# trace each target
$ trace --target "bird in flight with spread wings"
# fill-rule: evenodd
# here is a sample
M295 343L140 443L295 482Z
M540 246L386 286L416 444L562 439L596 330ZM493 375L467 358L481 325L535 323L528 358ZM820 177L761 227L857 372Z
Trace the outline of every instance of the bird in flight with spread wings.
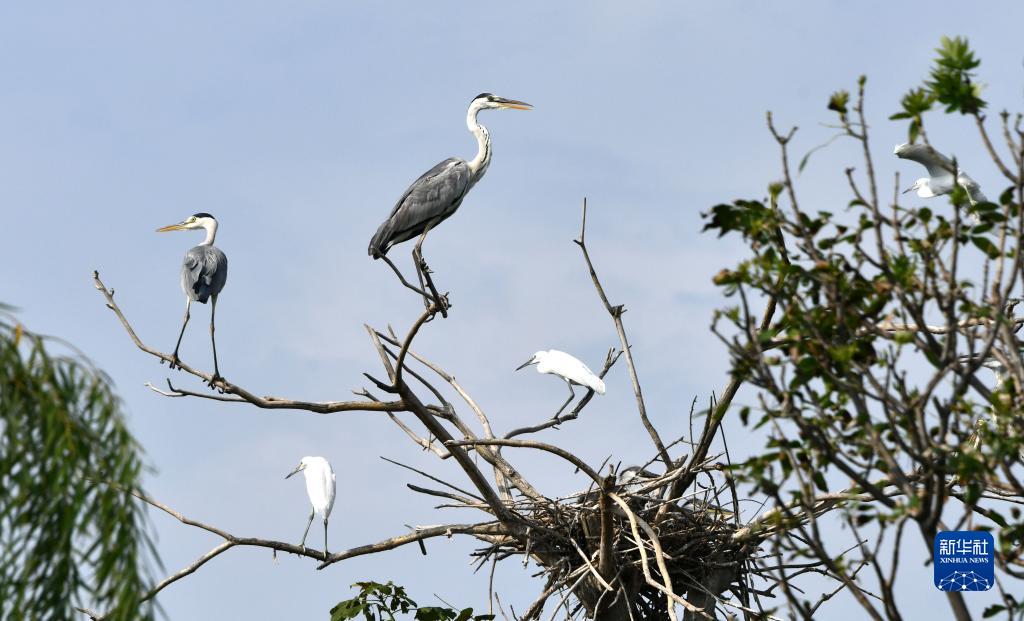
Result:
M958 170L951 159L939 152L929 145L907 143L896 146L894 152L897 157L917 162L925 166L929 176L917 179L904 193L915 191L918 197L928 198L951 193L956 184L963 187L967 194L972 205L982 202L988 202L981 190L979 184L962 170ZM956 180L954 184L954 173L956 173Z

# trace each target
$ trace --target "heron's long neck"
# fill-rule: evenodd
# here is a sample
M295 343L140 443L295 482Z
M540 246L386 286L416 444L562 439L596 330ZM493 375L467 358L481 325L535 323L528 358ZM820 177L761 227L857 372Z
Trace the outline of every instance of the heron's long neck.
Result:
M204 223L204 228L206 232L206 236L203 242L198 245L212 246L214 242L217 230L217 222L213 221L212 223Z
M491 157L491 149L489 133L487 129L477 120L477 115L479 108L472 106L467 114L467 126L477 139L478 145L478 152L475 158L468 163L474 178L474 182L480 178L484 173L489 165Z

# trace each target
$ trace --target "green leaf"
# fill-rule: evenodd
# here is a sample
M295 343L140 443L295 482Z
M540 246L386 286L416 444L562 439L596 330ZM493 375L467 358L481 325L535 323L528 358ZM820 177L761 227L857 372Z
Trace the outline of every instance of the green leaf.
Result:
M980 85L976 84L974 70L981 64L970 48L966 38L958 37L942 37L930 76L930 80L926 82L926 87L934 99L945 106L946 113L959 112L963 114L976 114L988 104L980 98Z
M127 491L140 489L141 451L125 424L123 406L108 377L85 357L62 342L30 332L7 311L0 308L0 511L0 618L48 619L69 618L69 604L77 602L104 613L110 621L153 619L153 603L137 604L153 583L147 567L158 562L143 508Z
M978 236L971 236L970 241L991 259L996 259L999 255L999 250L991 240L986 237Z

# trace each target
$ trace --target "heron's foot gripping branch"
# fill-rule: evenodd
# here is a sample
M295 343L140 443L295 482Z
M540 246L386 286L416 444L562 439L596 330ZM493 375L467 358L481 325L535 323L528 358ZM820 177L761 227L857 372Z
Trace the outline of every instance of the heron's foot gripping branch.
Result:
M177 352L174 352L167 361L169 366L169 370L182 370L181 362L178 356ZM160 364L164 363L164 359L160 359Z
M409 405L402 400L382 402L361 400L355 401L303 401L271 396L260 396L240 386L228 382L215 370L212 374L192 367L179 359L176 353L170 354L154 349L141 340L115 301L113 289L108 289L100 279L98 271L93 271L94 286L104 297L108 308L112 310L134 344L142 351L195 377L224 394L232 395L231 398L202 394L169 386L170 392L161 391L150 386L155 392L170 397L195 397L236 402L246 402L261 408L270 409L303 410L323 414L352 411L379 412L398 412L409 411Z
M222 395L225 391L225 387L227 383L223 377L216 371L206 382L210 389L219 391Z

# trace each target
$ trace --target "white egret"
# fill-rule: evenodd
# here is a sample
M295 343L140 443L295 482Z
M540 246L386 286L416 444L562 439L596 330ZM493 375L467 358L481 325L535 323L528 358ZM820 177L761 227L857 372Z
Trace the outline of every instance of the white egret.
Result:
M516 371L531 365L536 365L538 373L552 374L558 376L566 382L570 391L570 396L554 414L555 419L575 397L572 385L579 385L590 389L599 394L605 394L605 383L582 362L568 353L553 349L546 351L538 351L527 361L518 367Z
M925 166L929 176L917 179L904 193L915 191L918 196L924 198L928 198L951 193L954 187L954 172L957 172L956 183L964 188L972 205L981 202L987 202L985 195L981 192L979 184L976 182L961 169L957 171L952 160L928 145L904 143L895 147L894 152L897 157L917 162Z
M617 474L617 483L625 492L634 493L643 485L653 479L657 478L657 474L647 470L640 466L635 465L622 469Z
M324 531L324 559L328 557L327 538L328 519L333 507L336 493L336 481L334 472L330 464L325 458L317 456L305 456L300 461L299 465L284 478L286 479L301 471L305 477L306 489L312 508L300 546L304 548L304 544L315 513L319 513L323 519Z
M204 304L212 299L211 312L210 331L214 362L214 372L208 383L212 389L216 381L221 378L218 365L215 338L215 314L217 299L226 283L228 263L226 255L218 248L213 245L219 224L212 215L200 211L179 223L159 228L157 232L204 229L206 233L205 239L198 245L187 251L183 261L180 280L182 289L186 296L186 306L183 324L170 363L172 370L179 362L178 353L183 335L190 317L190 306L193 300Z

